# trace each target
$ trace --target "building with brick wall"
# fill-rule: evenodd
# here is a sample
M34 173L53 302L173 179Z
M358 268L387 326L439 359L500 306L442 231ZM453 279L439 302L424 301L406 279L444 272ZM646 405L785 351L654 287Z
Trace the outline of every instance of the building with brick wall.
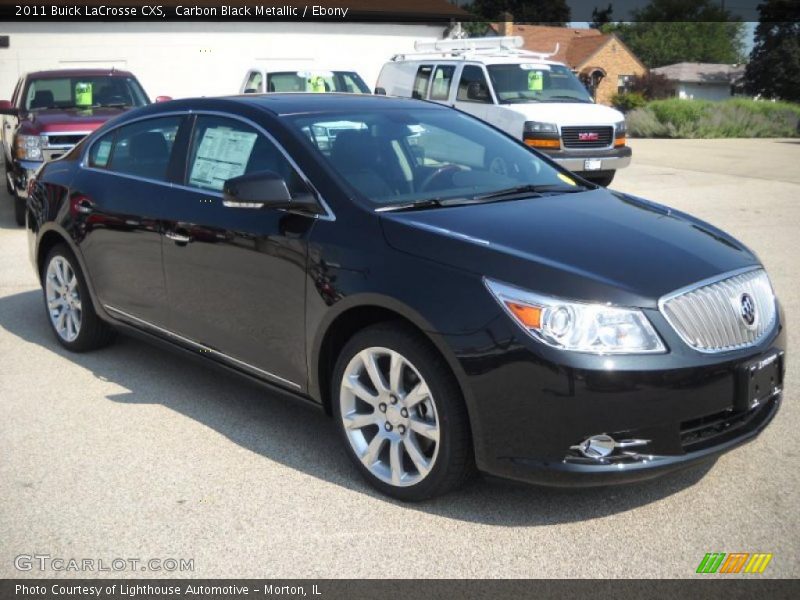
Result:
M567 64L592 91L598 103L609 105L614 94L625 90L627 83L632 76L645 74L648 69L615 34L605 34L595 29L584 29L517 24L509 20L494 24L494 28L498 35L523 37L525 49L537 52L555 52L551 59Z

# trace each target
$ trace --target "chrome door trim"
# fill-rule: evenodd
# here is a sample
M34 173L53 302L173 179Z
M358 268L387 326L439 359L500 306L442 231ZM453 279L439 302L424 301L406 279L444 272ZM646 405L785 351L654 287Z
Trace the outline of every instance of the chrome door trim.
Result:
M257 367L199 343L183 336L149 322L110 305L103 304L105 309L122 316L148 328L166 335L193 347L205 353L215 356L262 375L281 383L281 384L290 386L298 390L302 390L302 387L298 384L289 380Z
M315 219L335 221L336 216L322 195L299 166L273 135L251 119L227 112L211 110L179 110L147 115L128 120L103 131L102 135L90 143L84 151L79 166L83 169L132 179L168 187L206 194L222 198L222 193L210 190L121 173L107 169L102 169L88 166L87 160L92 147L106 134L131 124L146 120L172 116L207 115L217 116L237 120L249 125L267 137L300 175L303 181L310 189L325 211L325 214L306 215ZM277 209L290 211L293 209Z

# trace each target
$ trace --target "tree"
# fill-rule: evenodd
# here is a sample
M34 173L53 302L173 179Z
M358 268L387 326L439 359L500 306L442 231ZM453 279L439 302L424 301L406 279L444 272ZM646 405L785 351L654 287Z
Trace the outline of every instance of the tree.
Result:
M732 20L731 14L711 0L653 0L643 8L633 12L634 22L603 25L601 29L607 33L616 33L642 61L650 68L681 62L736 63L745 62L743 52L745 28L743 22Z
M652 72L648 72L642 75L635 75L630 78L626 85L627 91L640 94L647 100L654 100L667 98L672 95L672 84L664 75Z
M605 25L612 21L613 5L609 4L605 9L601 9L598 7L593 8L592 15L592 20L589 27L596 29L600 29Z
M571 11L566 0L474 0L472 4L464 8L481 18L490 21L499 21L502 13L507 12L514 16L515 22L565 26L571 19Z
M759 5L759 23L755 32L755 42L745 74L745 89L749 93L796 102L800 102L800 4L795 0L767 0Z

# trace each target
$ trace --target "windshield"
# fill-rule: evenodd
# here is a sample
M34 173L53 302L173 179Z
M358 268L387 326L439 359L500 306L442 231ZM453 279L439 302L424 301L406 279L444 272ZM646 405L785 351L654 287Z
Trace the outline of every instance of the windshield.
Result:
M369 89L357 73L346 71L296 71L291 72L275 72L267 74L267 92L334 92L357 93L369 93Z
M307 138L313 146L347 182L373 203L380 206L459 198L471 199L522 186L542 186L556 189L577 188L571 178L548 164L534 152L474 118L455 111L422 107L413 109L386 109L366 111L357 114L337 113L289 116L283 117Z
M574 102L591 103L593 100L584 86L566 66L528 63L524 64L497 64L486 67L500 103L551 102Z
M37 79L30 81L25 97L25 110L34 110L58 108L87 108L108 106L137 107L147 105L149 101L143 90L135 79L121 76L89 76L85 77L68 77Z

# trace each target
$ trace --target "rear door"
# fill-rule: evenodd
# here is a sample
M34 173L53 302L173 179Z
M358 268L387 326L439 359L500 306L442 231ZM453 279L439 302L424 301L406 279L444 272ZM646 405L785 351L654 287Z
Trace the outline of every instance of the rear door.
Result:
M144 119L115 129L93 143L89 150L85 164L73 180L70 210L76 222L77 240L99 300L113 316L137 323L163 327L167 325L166 292L162 264L160 219L166 215L166 208L171 199L171 174L180 158L173 150L180 147L182 137L188 134L185 117L180 115Z
M170 219L165 223L164 266L171 310L170 330L198 345L215 358L274 382L295 389L305 388L307 372L304 335L307 240L315 219L311 216L274 209L230 207L224 205L221 192L225 180L242 174L268 170L283 175L291 192L301 193L307 189L300 175L270 137L250 123L228 116L199 114L196 118L182 188L176 190L170 206Z

